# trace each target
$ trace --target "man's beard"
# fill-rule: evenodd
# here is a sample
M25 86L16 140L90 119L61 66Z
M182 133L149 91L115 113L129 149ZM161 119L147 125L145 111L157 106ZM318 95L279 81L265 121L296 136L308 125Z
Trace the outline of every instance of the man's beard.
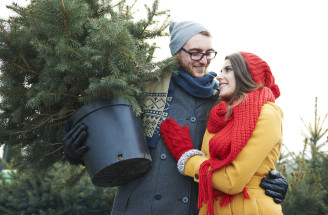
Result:
M195 72L191 69L190 68L190 67L186 66L185 67L180 59L179 57L178 60L179 68L180 68L187 73L192 76L192 74ZM207 72L207 67L203 66L205 67L205 75Z

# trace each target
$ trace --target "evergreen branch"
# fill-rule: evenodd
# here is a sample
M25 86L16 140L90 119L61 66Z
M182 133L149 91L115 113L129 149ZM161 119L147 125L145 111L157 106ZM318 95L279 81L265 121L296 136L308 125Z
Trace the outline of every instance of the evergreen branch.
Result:
M25 59L18 49L17 49L16 45L15 48L14 46L15 50L19 56L23 61L27 67L29 69L27 70L31 70L32 71L29 66ZM3 32L7 38L10 44L12 42L9 36L1 24L0 27Z
M57 17L53 14L45 11L39 10L35 10L41 13L45 13L44 14L54 17L55 18Z
M48 51L50 53L54 53L52 51L45 46L38 42L34 42L34 44L37 44L41 47Z
M74 86L78 87L77 88L83 96L87 96L86 95L83 89L80 88L78 83L77 82L76 83L74 79L73 82Z
M156 7L158 4L158 0L155 0L153 4L152 12L149 14L151 16L148 16L148 21L147 25L144 26L144 28L140 34L141 35L143 35L146 30L149 26L150 24L150 20L154 20L153 19L155 15L156 9L158 7Z
M39 35L41 35L41 32L40 32L36 23L35 18L31 12L31 17L33 18L33 22Z
M9 210L8 210L5 208L1 206L0 207L0 211L4 212L10 215L11 215L15 214ZM5 178L1 178L2 180L2 184L7 184L5 182Z
M63 0L61 0L62 5L64 10L64 12L66 12L65 5Z
M5 35L5 37L9 40L7 41L11 42L11 40L5 29L4 29L2 25L0 25L0 27L2 31Z
M53 121L57 119L53 119L54 117L59 115L59 113L54 113L56 114L51 114L48 118L39 124L31 127L32 128L29 128L25 130L14 132L10 134L6 135L0 135L3 136L8 136L15 135L19 134L32 132L32 131L37 129L41 127L45 124L50 123L48 122Z
M70 113L62 117L58 117L51 120L54 122L59 121L65 119L69 116L70 116L75 113L75 110L70 110L69 109Z
M74 0L69 7L70 7L70 10L72 8L75 3L75 0Z
M118 73L112 63L112 61L109 61L110 64L112 68L117 79L119 78Z
M122 4L122 2L125 2L127 0L122 0L117 3L118 4L113 5L113 8L118 6Z
M78 174L76 174L72 176L68 179L65 182L65 186L70 187L74 186L77 182L79 182L86 173L86 168L85 168Z
M128 21L128 17L129 13L131 10L135 5L137 1L138 0L135 0L133 4L131 6L127 5L126 8L126 21Z
M1 96L3 97L7 96L8 97L18 97L27 96L24 94L7 94L3 92L1 92Z
M144 26L144 27L141 33L139 34L142 35L143 35L149 25L149 21L148 24Z
M68 47L68 39L67 37L69 36L69 32L66 31L68 30L66 21L67 21L65 16L63 14L64 20L64 27L65 41L65 48ZM63 0L61 1L63 6L64 12L65 10L65 6ZM68 56L66 56L66 59L69 60Z
M33 17L33 13L31 9L30 12L31 13L29 13L22 7L20 7L17 5L15 6L20 8L19 9L25 13L25 14L30 14L33 20L34 25L35 25L37 31L41 36L41 34L36 24L36 21L34 15Z
M49 146L61 145L63 144L58 142L56 143L51 143L47 146Z
M320 139L327 134L328 130L327 128L321 135L319 135L318 139Z
M23 56L17 48L15 46L15 49L20 57L23 61L27 67L29 69L26 71L32 71L29 66L27 62Z
M69 16L71 17L75 15L75 14L80 12L80 8L82 7L76 7L75 10L68 11L70 12L67 14L71 14ZM73 4L71 4L69 9L71 9L71 6L72 8L75 2L76 1L74 0L74 2L71 3Z
M103 32L107 35L108 35L109 38L111 38L111 35L107 33L109 32L106 32L101 26L100 28L100 24L99 26L97 22L93 17L92 19L95 23L97 27L101 30L103 31L101 32Z
M60 94L52 93L48 92L48 93L42 96L42 98L45 98L49 96L67 96L71 97L76 98L77 96L69 94L63 93L65 94L62 94L58 93ZM34 95L35 97L35 94Z
M120 11L118 18L116 27L113 39L114 41L116 39L116 35L118 28L120 20L121 14L121 13Z
M64 17L66 16L55 6L52 2L48 0L49 4L51 4L53 7L54 8Z
M140 114L138 111L137 113L138 107L133 104L135 103L131 100L130 96L127 96L127 99L132 107L132 109L136 111L136 114ZM120 89L120 94L119 92L120 96L121 97L123 98L124 92L123 94L122 89Z
M117 51L118 53L123 55L132 60L134 60L136 59L132 56L120 51ZM138 64L138 62L134 62L137 66ZM137 68L138 66L135 67Z
M76 51L70 47L69 48L70 50L79 57L86 61L88 61L88 59L81 55Z
M161 31L161 32L165 30L168 25L167 23L169 22L170 16L171 15L167 15L165 21L161 23L164 23L160 26L159 31Z
M2 59L14 66L20 69L22 69L28 72L30 72L36 75L38 75L41 73L36 72L29 68L26 68L15 63L9 59L5 58L2 57Z
M65 119L70 116L74 114L74 113L77 111L72 109L67 111L69 113L64 116L54 120L54 121L58 120Z
M63 147L64 146L62 146L57 149L45 155L46 156L50 156L61 150ZM61 145L63 144L61 143L55 143L55 144L56 145L60 144ZM48 146L55 145L53 144L51 144Z

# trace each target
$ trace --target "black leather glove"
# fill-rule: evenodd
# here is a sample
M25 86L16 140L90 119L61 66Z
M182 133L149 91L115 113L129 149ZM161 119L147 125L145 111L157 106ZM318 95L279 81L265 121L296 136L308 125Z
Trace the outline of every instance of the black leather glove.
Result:
M261 180L260 187L263 187L261 188L265 189L265 194L273 198L275 203L279 204L282 203L286 195L288 187L288 182L279 172L275 170L271 170L269 173L269 178L264 178Z
M86 138L88 134L87 131L87 126L81 123L77 123L73 128L71 128L71 124L69 120L64 121L63 130L63 145L65 157L66 157L70 164L76 165L80 164L84 165L84 160L83 162L82 156L87 152L88 148L87 146L83 145Z

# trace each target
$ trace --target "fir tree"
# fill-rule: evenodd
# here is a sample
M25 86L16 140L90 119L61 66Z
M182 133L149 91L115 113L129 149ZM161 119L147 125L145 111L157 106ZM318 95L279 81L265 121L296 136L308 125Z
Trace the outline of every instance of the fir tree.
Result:
M315 107L314 120L313 124L311 123L306 124L302 118L302 120L307 130L307 134L303 133L306 142L309 142L311 159L309 161L312 169L313 168L322 168L321 162L322 164L322 162L321 158L324 153L322 149L326 144L327 142L320 143L321 139L327 135L328 129L324 129L324 127L323 126L328 115L328 114L325 115L322 121L318 115L317 110L317 98L315 98Z
M322 151L322 147L328 142L320 143L321 140L326 134L328 130L323 128L324 123L327 116L321 121L317 114L317 97L315 100L315 109L314 124L310 123L307 125L302 118L302 120L307 129L308 133L304 133L305 138L303 152L294 157L296 169L289 174L286 174L286 169L283 169L284 175L286 175L289 183L289 186L285 201L283 203L283 210L284 214L328 214L327 199L327 158L327 154ZM307 146L310 146L310 156L305 156L307 151ZM293 162L289 162L290 166L294 166Z
M320 212L321 214L328 213L328 154L326 153L322 155L322 168L320 172L320 176L322 179L321 183L322 183L323 188L325 189L326 193L323 197L323 204L321 205ZM326 143L328 142L326 139Z
M318 116L318 101L316 96L315 101L315 105L314 120L313 124L311 123L306 124L303 120L303 122L307 129L307 133L304 133L305 139L309 144L310 148L310 153L311 159L307 160L308 164L312 169L316 169L319 173L320 180L324 193L320 202L320 206L318 210L318 214L327 214L328 212L328 165L327 159L328 157L327 151L322 150L327 146L327 138L323 141L322 139L327 136L328 129L324 127L328 114L325 114L324 118L321 120L320 116Z
M144 89L148 82L158 79L163 72L170 71L176 64L174 59L170 58L160 62L154 62L154 51L158 46L149 43L150 39L167 35L166 31L169 21L168 11L158 11L158 0L153 1L152 7L146 7L148 15L146 19L134 20L133 13L133 5L129 5L123 0L115 4L108 0L34 0L25 8L15 4L9 7L16 12L17 16L1 21L0 46L1 72L0 81L0 94L2 98L0 106L0 145L5 144L16 150L20 151L20 157L15 160L20 170L46 171L58 161L64 159L62 148L62 122L67 119L81 106L95 99L119 97L129 101L137 115L141 113L141 106Z
M100 214L109 215L111 211L114 199L116 188L101 188L93 186L88 178L84 177L79 183L69 189L65 186L65 182L72 174L77 173L77 169L73 169L69 164L63 165L57 163L52 171L47 172L44 176L39 175L31 176L27 175L27 174L14 171L11 171L9 181L8 176L0 174L0 214L3 215L31 214L46 215L96 215Z

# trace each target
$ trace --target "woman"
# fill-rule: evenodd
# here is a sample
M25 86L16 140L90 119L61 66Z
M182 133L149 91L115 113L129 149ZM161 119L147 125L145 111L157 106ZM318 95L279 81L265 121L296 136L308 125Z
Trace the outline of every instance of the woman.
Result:
M282 142L282 120L283 114L281 110L274 102L280 95L279 87L275 84L275 80L267 63L257 56L251 53L239 52L226 57L223 68L217 78L220 84L220 101L211 111L204 137L201 151L193 149L188 127L181 128L172 118L163 122L161 126L162 136L174 158L178 161L178 168L181 173L194 178L194 180L199 182L199 193L198 206L200 210L199 214L214 214L218 215L229 214L282 214L281 205L275 204L271 197L266 196L264 191L259 185L262 178L267 176L269 170L274 169L278 159Z

